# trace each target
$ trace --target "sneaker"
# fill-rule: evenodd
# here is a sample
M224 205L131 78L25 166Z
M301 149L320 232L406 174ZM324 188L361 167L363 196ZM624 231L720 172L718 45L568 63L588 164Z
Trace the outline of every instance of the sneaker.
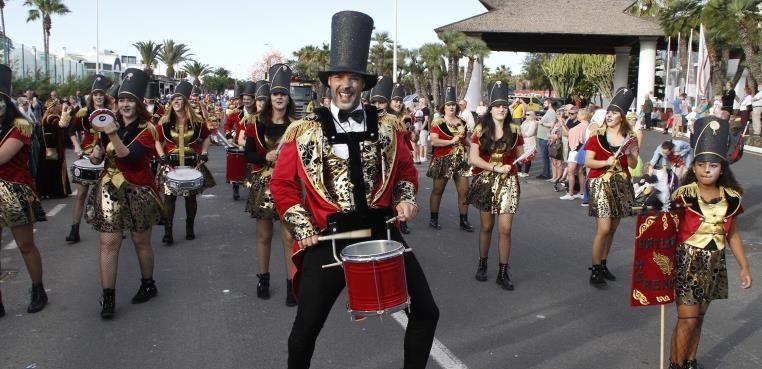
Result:
M587 202L582 202L581 205L583 207L589 207L589 203Z
M575 198L578 199L583 199L584 197L584 195L579 193L572 196Z
M573 200L575 199L575 195L572 195L567 193L563 196L562 196L558 199L565 200Z
M525 178L529 176L527 173L519 172L518 175L521 178Z
M557 182L558 180L551 178L549 178L544 181L551 182Z
M548 178L548 177L542 174L535 176L536 179L545 180L549 179Z

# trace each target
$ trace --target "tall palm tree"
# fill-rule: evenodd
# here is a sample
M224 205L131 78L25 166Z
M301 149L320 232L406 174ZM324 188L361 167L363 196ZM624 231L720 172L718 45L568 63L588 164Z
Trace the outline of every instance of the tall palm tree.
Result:
M440 95L440 86L442 85L443 67L444 59L441 57L446 54L446 49L445 45L438 43L427 43L421 46L420 51L421 58L429 72L431 79L431 93L436 101L432 102L435 106L439 105Z
M370 49L370 60L374 65L375 69L375 73L379 75L384 75L386 71L384 67L386 63L385 62L385 57L388 50L388 46L392 41L390 37L389 38L389 33L384 31L385 32L377 32L373 34L371 42L375 42Z
M194 84L200 83L202 78L203 77L212 72L212 69L207 65L194 60L187 62L183 65L182 70L184 72L189 76L194 79Z
M414 89L416 93L423 93L422 88L422 84L424 77L424 66L421 58L419 49L404 49L401 54L404 55L402 67L410 76L413 82Z
M473 72L475 60L479 60L481 62L489 55L490 51L486 44L483 40L471 37L467 37L466 40L465 51L465 55L468 59L468 62L465 74L465 79L464 79L466 88L461 89L458 99L462 99L465 95L467 87L470 82Z
M447 75L446 84L452 86L456 86L459 68L459 61L465 54L467 43L467 36L461 32L452 30L448 31L445 31L438 34L439 39L443 42L446 50L447 60Z
M158 65L158 56L162 49L163 45L155 43L152 41L145 42L141 41L133 44L133 45L138 51L141 57L144 70L149 76L153 75L153 71Z
M52 15L64 15L71 12L70 11L67 6L63 4L61 0L26 0L23 5L32 7L28 13L27 22L29 22L41 19L42 23L44 47L45 59L45 73L47 79L49 76L49 44L50 32L52 28Z
M759 58L760 49L759 45L760 37L759 24L762 20L759 10L762 0L713 0L708 3L708 8L716 8L721 9L726 6L726 19L733 20L737 28L740 44L744 52L750 73L757 82L762 82L762 64Z
M158 59L167 66L166 75L169 78L175 78L175 66L181 62L188 60L193 54L189 53L190 50L188 46L182 43L176 43L170 39L164 41L161 51L158 55Z

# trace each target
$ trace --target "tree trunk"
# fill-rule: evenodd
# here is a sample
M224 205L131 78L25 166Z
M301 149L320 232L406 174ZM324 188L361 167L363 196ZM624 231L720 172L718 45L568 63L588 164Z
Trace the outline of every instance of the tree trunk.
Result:
M758 52L754 50L754 46L750 40L750 34L744 20L740 20L737 22L740 42L746 58L747 63L750 73L756 81L762 80L762 66L758 58Z
M421 89L420 76L415 76L414 74L413 79L414 87L415 91L413 92L417 93L420 93Z
M457 58L451 55L448 58L448 65L447 74L446 85L455 87L457 84Z
M48 61L48 40L46 31L44 23L43 24L43 47L45 55L44 54L45 60L45 75L46 79L49 78Z
M710 61L710 68L711 72L710 81L712 94L715 95L722 90L722 72L724 68L724 64L722 60L718 57L717 50L713 42L707 42L706 45L707 45L708 57Z
M439 102L439 98L440 92L439 87L440 83L438 79L439 75L439 74L436 69L432 72L432 93L433 97L432 101L429 102L432 108L435 109Z
M469 57L465 75L464 86L465 86L458 95L459 100L464 98L468 88L470 84L470 79L471 81L474 66L475 58L473 57Z
M167 65L166 74L167 77L173 79L175 76L175 72L173 66L169 65Z
M681 92L684 92L688 89L686 84L687 80L686 78L688 70L688 36L681 34L680 41L679 50L680 56L679 61L680 71L678 77L677 86L682 87Z

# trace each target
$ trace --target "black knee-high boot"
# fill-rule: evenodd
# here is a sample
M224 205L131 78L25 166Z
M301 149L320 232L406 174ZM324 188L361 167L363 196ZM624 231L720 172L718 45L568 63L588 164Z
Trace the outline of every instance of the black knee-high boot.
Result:
M468 214L460 214L460 228L465 231L469 232L473 232L474 230L472 226L469 222L468 219Z
M233 183L233 198L234 200L238 200L240 198L239 189L239 184L237 183Z
M166 211L164 222L165 233L161 241L167 245L171 245L173 242L173 236L172 231L173 225L173 221L175 209L175 204L176 196L169 195L165 195L164 201L165 213Z
M430 215L430 219L429 226L433 228L438 230L441 229L441 225L439 223L439 213L437 212L431 212Z
M185 196L186 216L186 240L191 240L195 239L194 227L195 219L197 212L197 196Z
M71 225L70 233L69 234L65 239L68 243L75 243L80 242L79 227L80 223L78 222Z
M115 310L115 289L103 289L103 293L101 303L102 309L100 314L102 319L109 319L113 318Z

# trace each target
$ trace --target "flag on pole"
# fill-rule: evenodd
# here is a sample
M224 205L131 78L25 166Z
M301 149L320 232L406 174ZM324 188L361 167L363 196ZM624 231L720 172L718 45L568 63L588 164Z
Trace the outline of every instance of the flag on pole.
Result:
M699 44L697 61L698 63L696 83L697 85L696 99L706 96L706 91L710 78L710 65L706 41L705 28L702 23L700 26Z

